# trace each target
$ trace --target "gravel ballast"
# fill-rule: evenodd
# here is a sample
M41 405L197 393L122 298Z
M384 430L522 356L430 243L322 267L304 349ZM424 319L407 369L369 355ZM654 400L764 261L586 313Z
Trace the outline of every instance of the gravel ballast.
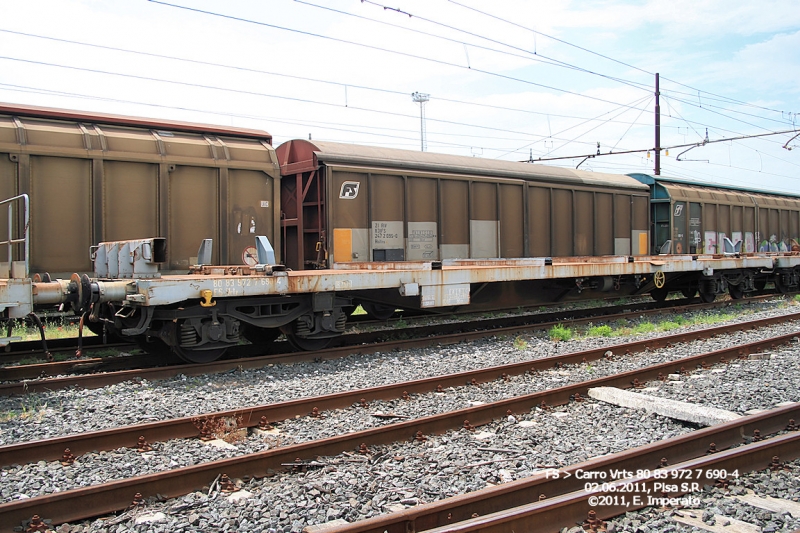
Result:
M120 517L61 527L60 531L150 531L301 531L305 526L337 519L356 520L528 476L546 467L566 465L690 431L692 427L657 416L591 401L546 411L538 409L481 427L474 432L458 431L431 437L425 443L403 443L371 449L367 456L354 454L322 459L317 467L296 474L283 474L243 484L253 496L233 504L216 492L193 493L179 500L153 504ZM195 378L182 377L162 382L127 383L90 391L62 391L26 397L28 415L0 424L2 444L284 400L423 377L553 355L624 342L622 338L592 338L556 343L547 339L526 337L526 347L511 339L490 339L466 344L279 367ZM453 410L628 370L634 368L797 331L797 322L694 343L561 369L437 393L414 395L410 401L375 402L366 409L357 407L327 413L320 419L305 417L280 423L280 435L247 437L229 450L211 447L191 438L154 444L154 451L144 454L128 449L87 454L67 468L54 461L5 468L0 471L0 497L8 501L262 450L392 423L372 415L381 412L415 417ZM799 401L800 375L793 345L762 359L732 363L661 383L650 383L647 394L689 401L738 412L769 408L784 401ZM132 527L137 515L156 510L166 513L163 520ZM744 320L786 312L785 308L745 315ZM5 410L18 399L3 399Z

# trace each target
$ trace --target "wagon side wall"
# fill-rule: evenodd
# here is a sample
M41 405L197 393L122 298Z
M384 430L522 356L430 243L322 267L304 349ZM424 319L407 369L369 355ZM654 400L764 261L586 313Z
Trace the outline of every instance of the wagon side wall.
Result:
M162 269L166 271L183 271L196 261L197 250L203 238L213 238L213 260L218 263L240 264L252 248L256 235L267 235L274 243L279 236L276 204L280 177L276 155L266 139L242 138L159 129L157 122L150 128L0 114L0 196L6 198L26 192L31 196L31 272L49 272L55 276L68 276L74 272L92 272L89 246L105 241L160 237L167 238L167 262ZM0 216L0 234L7 235L8 221Z

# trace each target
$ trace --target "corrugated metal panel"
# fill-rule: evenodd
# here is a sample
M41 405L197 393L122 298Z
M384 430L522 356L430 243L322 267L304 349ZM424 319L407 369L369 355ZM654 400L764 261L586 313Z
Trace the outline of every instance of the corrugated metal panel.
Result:
M70 158L34 156L30 160L31 231L30 237L31 247L31 272L53 271L53 264L65 272L92 271L89 255L89 248L92 244L92 214L91 161Z
M88 246L103 241L161 236L168 239L169 268L183 270L196 254L202 238L214 238L214 256L218 261L241 263L245 237L253 245L253 229L277 243L279 221L274 198L281 177L276 155L267 132L226 127L0 104L0 154L15 167L2 172L0 190L31 194L31 225L34 242L31 248L31 266L34 271L46 270L62 277L76 271L91 271Z
M673 200L681 200L699 202L712 202L722 204L733 205L750 206L754 205L753 196L748 194L703 187L661 182L660 184L669 194Z
M351 165L380 168L385 167L399 170L416 170L432 172L446 172L482 176L505 177L514 179L537 180L579 185L604 186L637 190L649 190L649 187L629 176L575 170L536 164L493 160L427 152L421 152L329 142L294 140L289 142L297 146L284 148L285 144L280 147L283 152L292 152L296 158L311 160L313 154L319 162L338 165Z
M500 257L513 258L525 256L524 249L524 197L523 186L503 184L499 188L500 196L499 200L500 210L499 214L500 250Z
M530 255L534 257L543 257L551 255L551 224L550 198L551 190L547 188L532 186L529 189L528 202L530 251Z
M17 196L17 187L16 164L9 159L9 154L0 153L0 198L5 199ZM3 241L8 237L8 221L6 208L0 211L0 235ZM7 246L0 246L0 262L8 261L7 254Z
M789 192L777 192L760 189L728 185L717 183L713 183L685 180L667 176L660 175L656 176L648 174L636 173L629 173L628 176L636 179L642 183L650 185L663 186L673 184L707 189L726 190L732 191L736 194L774 195L794 199L800 199L800 195ZM654 195L653 198L659 198Z
M160 236L158 229L158 165L154 164L119 161L108 161L103 164L104 170L103 233L105 241L113 241L139 239L148 236Z
M175 131L218 134L263 139L271 144L272 136L265 131L253 129L194 123L164 119L137 117L100 113L4 103L0 103L0 114L51 119L60 121L64 120L138 127L157 128Z
M596 209L595 214L595 236L596 246L594 255L614 255L614 226L615 218L613 208L613 197L611 194L599 193L595 193L595 200Z
M442 180L441 186L442 194L441 226L442 226L440 238L442 259L451 258L469 258L469 189L468 181L452 180Z

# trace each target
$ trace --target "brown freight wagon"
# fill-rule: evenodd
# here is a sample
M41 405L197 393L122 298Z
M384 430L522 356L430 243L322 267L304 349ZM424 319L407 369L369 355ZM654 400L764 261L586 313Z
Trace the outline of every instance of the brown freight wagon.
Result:
M649 254L648 187L630 177L521 163L326 142L291 140L277 148L282 173L281 198L284 262L293 269L332 268L334 263L417 261L438 261L448 259L631 255Z
M72 272L92 272L89 247L101 242L166 236L166 261L161 270L166 273L185 272L195 261L202 239L213 239L213 263L240 264L251 257L255 235L267 235L273 243L278 236L279 212L274 202L279 199L279 170L270 134L257 130L4 104L0 104L0 199L26 193L31 197L31 272L48 272L54 277L69 277ZM7 235L7 220L0 220L0 234ZM4 249L0 261L6 261Z
M577 257L569 262L581 263L589 256L645 256L649 249L648 188L631 177L512 162L326 142L292 140L277 147L281 170L282 243L284 262L292 269L327 268L414 268L407 262L426 263L435 269L440 261L486 259L502 264L501 259L540 257ZM585 270L574 279L550 280L533 279L508 283L490 283L472 287L470 310L506 308L565 300L628 295L643 289L638 281L600 276L585 278ZM392 291L367 291L351 295L375 318L389 317L396 307L408 307L408 299Z
M719 184L703 184L666 177L641 174L630 174L636 179L651 186L651 200L654 253L720 254L725 252L724 245L725 239L729 239L734 249L743 253L766 252L787 252L800 250L800 197L790 195L750 189L726 187Z

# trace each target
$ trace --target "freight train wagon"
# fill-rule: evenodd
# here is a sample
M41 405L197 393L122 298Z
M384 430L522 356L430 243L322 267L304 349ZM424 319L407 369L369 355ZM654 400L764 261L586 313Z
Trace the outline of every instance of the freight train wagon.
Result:
M800 197L751 189L727 187L723 185L701 184L667 177L642 174L629 175L651 187L651 231L652 253L673 254L724 254L726 241L730 250L741 254L800 252ZM800 278L795 271L783 271L771 278L780 292L794 291L800 283ZM742 290L762 290L769 280L769 276L756 276L752 283L742 284ZM670 290L681 290L687 295L695 293L696 279L689 285L674 279ZM737 297L741 296L740 288L734 287L732 294Z
M727 237L743 253L800 251L800 197L752 189L727 187L722 185L702 184L660 176L641 174L629 175L651 187L651 211L653 246L653 253L724 253L723 244ZM661 249L670 240L666 250Z
M281 194L284 262L293 269L356 268L367 263L390 265L418 261L434 262L451 259L616 256L639 256L649 253L648 187L627 176L449 155L334 143L293 140L279 146L277 152L282 171ZM573 281L522 287L507 283L484 287L472 301L473 306L508 307L538 303L617 290L620 285L611 279L592 279L575 292ZM397 295L359 293L359 301L372 316L385 317L404 301Z
M280 176L270 134L262 131L237 128L14 105L0 104L0 199L28 193L31 203L31 234L30 267L33 272L48 272L53 278L93 272L88 248L101 242L156 237L166 237L164 273L184 272L197 261L198 245L204 239L213 239L212 259L218 263L241 263L252 251L254 235L265 235L275 242L278 237L280 211L278 207ZM0 235L7 235L7 219L1 219ZM0 250L0 261L7 261L6 250Z
M16 209L8 219L18 240L13 249L15 263L5 263L10 279L0 280L0 309L7 318L21 317L43 306L67 304L94 323L105 323L114 332L155 346L164 345L188 361L213 361L243 336L257 343L269 342L282 332L300 348L319 348L343 332L349 308L358 303L387 314L398 307L444 312L462 309L491 309L565 300L650 293L659 300L672 290L699 291L705 300L729 291L735 298L768 281L796 289L800 257L791 253L651 255L650 220L652 185L629 176L576 171L521 163L320 142L290 141L273 152L266 139L234 138L173 129L173 150L183 145L207 156L182 162L197 173L179 181L185 188L178 190L171 175L182 163L166 163L165 130L141 129L141 125L116 123L88 128L82 120L56 120L52 116L27 119L33 132L77 129L83 136L68 137L83 144L61 154L51 141L32 144L24 132L15 130L8 161L18 164L8 176L22 194L2 206ZM109 220L149 219L133 211L122 216L105 201L105 190L114 190L126 173L106 173L106 166L116 167L106 130L155 142L159 157L118 161L145 164L156 184L157 222L156 231L138 230L133 237L140 239L182 226L169 224L173 211L187 213L185 222L211 225L193 234L194 242L180 242L181 256L176 259L171 241L186 234L169 234L163 239L103 241L95 249L92 279L85 273L84 263L70 275L53 281L27 277L29 265L48 254L36 243L48 226L59 226L50 218L28 228L24 216L59 204L36 202L27 210L28 196L42 195L64 158L68 166L83 163L88 172L75 175L87 182L91 220L86 248L103 236ZM207 191L202 205L183 205L181 190L191 199L194 180ZM210 236L223 251L212 256L195 252L199 243ZM241 175L255 186L239 201L234 196ZM242 217L260 207L267 220ZM46 168L37 159L46 160L52 173L36 174L33 167ZM32 233L33 255L25 244ZM243 148L236 158L229 146ZM71 231L86 239L79 227Z

